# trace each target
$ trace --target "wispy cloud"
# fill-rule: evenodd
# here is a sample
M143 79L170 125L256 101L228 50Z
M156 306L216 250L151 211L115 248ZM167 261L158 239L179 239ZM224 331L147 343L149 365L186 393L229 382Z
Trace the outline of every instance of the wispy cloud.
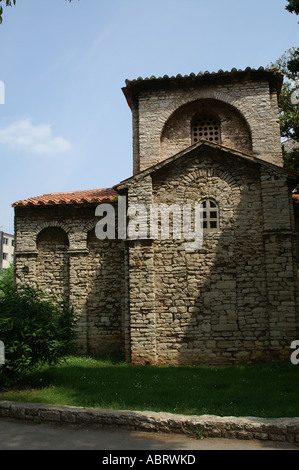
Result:
M60 154L70 150L71 146L69 141L61 137L57 137L53 136L52 130L50 125L33 125L28 117L27 119L16 121L0 131L0 144L4 144L8 145L12 148L40 155L48 155L48 156Z

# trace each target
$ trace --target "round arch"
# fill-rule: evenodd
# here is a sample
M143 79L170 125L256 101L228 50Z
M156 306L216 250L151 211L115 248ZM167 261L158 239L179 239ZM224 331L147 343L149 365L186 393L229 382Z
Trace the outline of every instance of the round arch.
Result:
M252 135L249 123L242 113L234 105L215 98L201 98L184 104L174 110L165 123L160 134L160 160L163 160L187 148L195 143L192 138L192 124L198 115L217 116L217 131L221 136L221 142L219 138L217 142L225 146L240 151L248 153L252 153Z
M38 233L36 237L36 245L38 250L42 249L44 246L53 245L57 247L63 247L67 248L69 245L69 241L68 234L61 227L48 225L50 226L45 227L40 231Z

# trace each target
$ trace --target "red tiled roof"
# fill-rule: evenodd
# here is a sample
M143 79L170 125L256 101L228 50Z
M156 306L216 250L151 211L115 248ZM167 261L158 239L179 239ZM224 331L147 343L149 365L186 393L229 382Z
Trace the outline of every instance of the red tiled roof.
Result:
M93 203L97 203L101 202L108 201L112 202L117 197L118 193L113 189L107 188L99 189L77 191L63 192L51 193L40 196L18 201L12 204L12 207L29 206L54 205L59 204L74 204Z
M215 79L222 79L226 77L232 78L246 76L252 76L258 78L266 78L272 80L276 83L277 91L280 92L283 80L283 76L277 68L268 68L260 67L257 69L248 67L243 70L233 68L229 71L225 71L221 69L216 72L208 72L208 71L196 73L192 73L188 75L183 75L179 74L175 76L164 75L163 77L159 77L153 76L144 78L140 77L136 79L127 79L125 82L126 86L122 88L122 90L128 102L129 106L131 106L132 93L133 95L138 90L151 88L152 86L159 87L173 85L176 83L195 83Z
M232 76L249 74L266 75L264 76L274 75L279 78L280 82L282 79L282 73L277 68L273 67L266 67L260 66L258 69L247 67L244 69L238 69L234 68L225 71L221 69L216 72L202 71L198 73L192 73L188 75L184 75L178 74L176 76L172 76L164 75L163 77L159 77L153 76L144 78L140 77L136 79L126 79L126 85L128 86L133 85L139 83L152 82L156 81L162 82L178 80L195 79L199 78L206 77L212 78L218 76Z

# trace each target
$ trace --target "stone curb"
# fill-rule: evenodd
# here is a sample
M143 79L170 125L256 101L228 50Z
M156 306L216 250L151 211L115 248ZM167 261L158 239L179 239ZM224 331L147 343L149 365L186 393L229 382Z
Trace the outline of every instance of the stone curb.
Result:
M59 406L43 404L22 403L6 401L0 401L0 418L20 419L33 422L59 424L70 424L82 426L86 425L91 426L120 428L131 430L171 433L178 433L200 438L208 437L213 438L253 439L277 441L299 442L299 418L266 419L254 417L220 417L211 415L189 416L166 413L143 411L118 411L103 409L86 408L66 406Z

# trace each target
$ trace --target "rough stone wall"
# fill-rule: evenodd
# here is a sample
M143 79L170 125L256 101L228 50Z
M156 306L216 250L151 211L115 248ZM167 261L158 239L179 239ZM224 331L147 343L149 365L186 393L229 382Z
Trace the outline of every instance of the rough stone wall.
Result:
M47 292L68 299L75 310L77 317L77 326L79 333L79 343L85 351L90 353L111 352L124 352L124 343L122 325L123 308L124 256L124 248L121 241L107 240L98 240L94 234L94 228L98 219L95 216L95 205L90 204L84 207L76 206L64 206L16 208L15 215L15 229L16 239L15 262L17 277L17 281L28 283L36 283Z
M68 248L69 246L67 233L58 227L49 227L44 229L38 234L37 239L36 276L40 288L50 294L54 294L60 297L69 298L69 259Z
M86 307L89 325L87 343L90 352L103 352L124 351L123 324L124 294L124 281L125 277L124 268L124 247L122 242L118 240L100 240L96 237L93 229L88 235L87 246L88 250L87 261L87 271L88 283Z
M234 107L225 103L213 100L201 100L186 104L173 113L165 125L161 137L161 144L160 159L163 160L176 154L185 149L191 145L191 123L194 116L199 115L210 114L215 116L220 120L221 135L221 139L220 143L224 146L248 153L252 153L252 147L250 131L246 122L242 116L238 113Z
M153 247L151 241L147 238L149 234L144 238L131 239L127 243L127 262L128 276L127 291L128 295L127 308L127 332L126 355L134 364L139 362L140 351L142 351L142 362L152 364L156 363L156 341L155 320L156 316L155 309L155 278L153 258ZM144 204L148 207L153 202L152 195L152 184L151 177L137 179L130 187L128 191L128 204ZM128 217L128 224L133 219L134 213L132 217Z
M296 245L296 234L294 230L294 218L292 208L291 196L283 177L278 175L274 169L271 171L262 171L261 175L264 227L263 233L266 259L267 287L269 321L270 343L271 348L279 349L280 344L287 344L290 340L291 335L296 340L296 329L298 326L298 300L297 296L298 288L298 273L295 253Z
M80 344L87 353L125 352L126 359L134 363L225 364L289 356L291 342L297 338L299 313L298 284L299 243L298 236L299 204L295 205L295 220L291 196L285 176L280 168L263 163L263 161L283 167L276 91L265 78L255 79L231 77L221 81L209 79L198 84L169 84L141 91L132 97L133 141L133 169L135 177L125 186L129 204L179 204L197 204L208 198L216 202L219 212L219 229L204 234L203 246L188 252L185 239L156 239L148 233L129 240L97 240L94 230L97 221L95 214L96 204L79 204L15 208L15 262L17 281L37 283L47 292L66 297L76 310ZM221 145L259 157L261 164L208 146L194 147L192 152L151 174L138 173L190 147L192 142L191 122L199 113L211 113L221 120Z
M246 79L234 82L213 83L187 87L176 87L140 92L138 99L133 106L133 123L134 173L144 170L165 158L176 148L180 150L186 148L187 136L170 139L170 150L167 149L167 133L172 132L169 128L163 135L165 125L171 124L177 111L188 103L200 102L201 104L208 100L219 107L230 109L230 116L226 116L235 119L238 115L243 117L233 135L229 137L230 121L223 117L224 134L228 132L224 142L240 150L240 140L243 141L242 146L247 152L249 146L244 141L245 137L244 130L244 122L246 122L251 135L251 148L255 156L272 163L282 166L282 160L278 114L277 96L276 91L271 89L267 80L251 81ZM188 147L191 143L191 133ZM237 136L237 141L233 139ZM232 113L233 108L236 112Z
M153 176L153 182L147 177L138 201L152 201L156 203L174 204L199 203L202 198L211 197L219 203L220 230L206 234L202 248L193 252L186 252L184 240L141 240L130 247L130 288L131 294L130 305L132 361L136 363L176 363L183 364L200 363L221 364L289 356L290 345L297 335L297 322L295 298L298 283L293 256L293 234L290 224L290 200L285 178L279 172L242 161L234 162L231 156L224 161L223 153L210 154L207 150L204 156L179 161L170 169ZM129 193L133 195L137 188L131 187ZM138 186L143 187L140 179Z
M289 356L291 342L298 337L298 263L298 239L291 198L283 171L269 165L260 165L222 151L206 147L200 147L156 172L147 176L139 175L128 185L128 204L196 204L209 197L218 203L220 229L206 234L201 249L186 251L186 239L152 239L149 232L135 240L97 240L94 231L96 222L95 205L16 208L15 226L16 240L15 262L18 281L35 282L50 293L67 296L77 313L81 347L88 353L124 352L127 360L137 363L159 364L164 363L187 364L205 363L214 364L227 364Z

